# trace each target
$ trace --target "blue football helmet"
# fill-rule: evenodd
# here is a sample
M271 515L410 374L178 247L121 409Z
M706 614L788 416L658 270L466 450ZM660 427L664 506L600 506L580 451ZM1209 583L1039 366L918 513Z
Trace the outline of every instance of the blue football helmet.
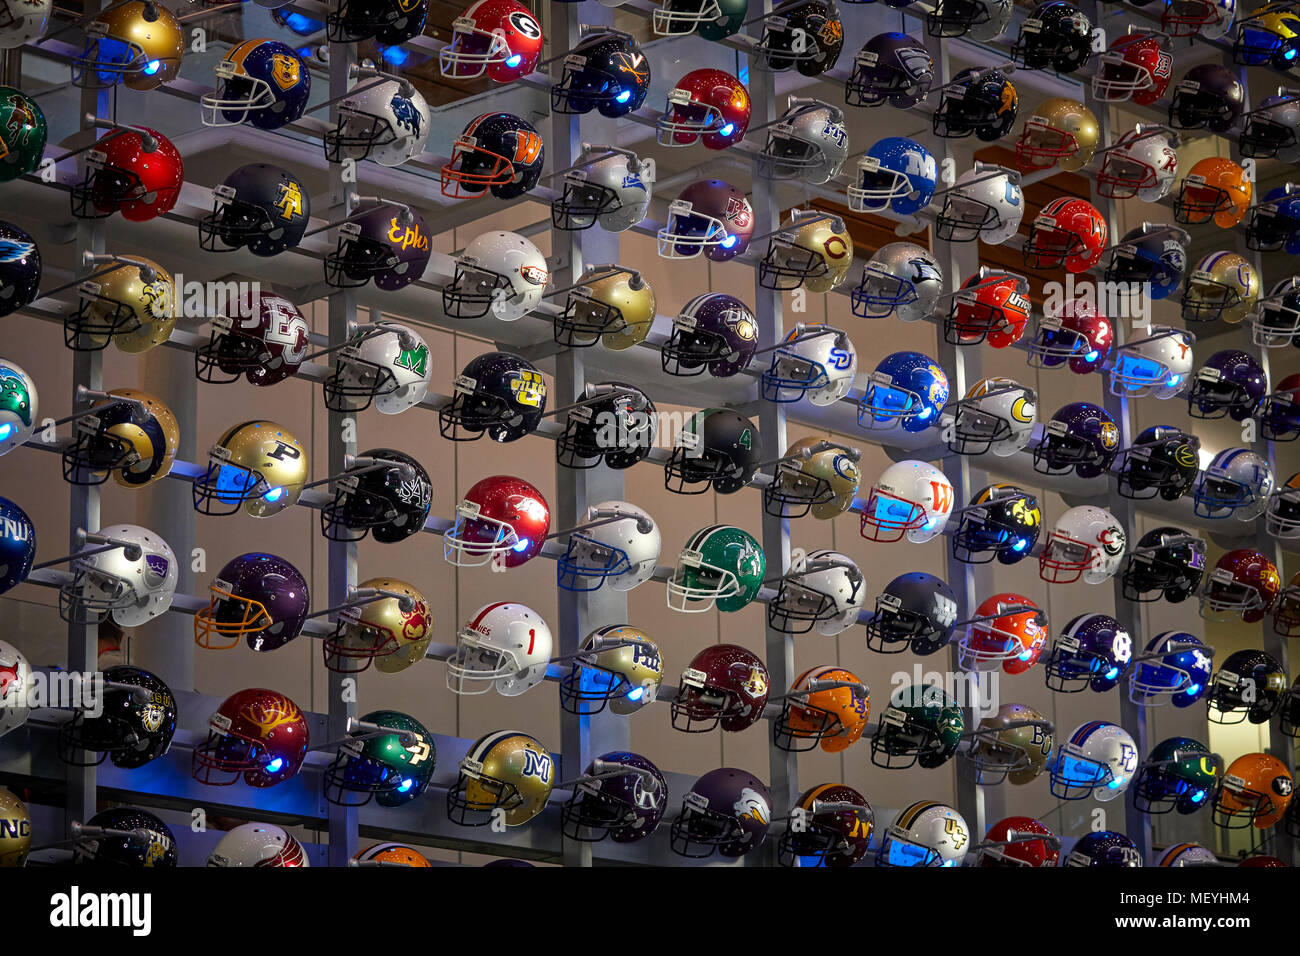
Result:
M1246 227L1246 246L1252 250L1271 251L1283 250L1290 255L1300 254L1300 188L1290 182L1269 191L1262 202L1252 207Z
M232 48L214 67L218 82L217 90L201 97L201 120L205 126L223 126L247 123L261 129L274 130L301 119L310 97L311 76L308 66L294 49L279 41L268 39L248 39Z
M871 374L858 408L858 424L867 429L886 429L897 426L908 432L919 432L938 424L941 410L948 400L949 386L945 372L933 359L919 352L901 351L885 356Z
M31 570L36 552L36 538L34 526L25 511L15 503L0 496L0 595L25 580Z
M904 137L887 137L873 144L858 161L855 184L848 187L848 205L852 211L880 212L889 209L900 215L913 215L928 206L933 196L937 181L937 163L929 150L917 141Z
M1180 631L1165 631L1154 636L1148 643L1139 662L1129 676L1129 695L1132 702L1141 706L1156 706L1171 702L1177 707L1188 707L1203 697L1209 687L1212 675L1213 649L1206 647L1200 639L1189 633Z
M1180 286L1187 268L1186 246L1191 239L1186 231L1176 226L1144 222L1141 226L1127 232L1112 252L1104 274L1105 281L1132 284L1150 283L1150 295L1152 299L1164 299L1173 294Z

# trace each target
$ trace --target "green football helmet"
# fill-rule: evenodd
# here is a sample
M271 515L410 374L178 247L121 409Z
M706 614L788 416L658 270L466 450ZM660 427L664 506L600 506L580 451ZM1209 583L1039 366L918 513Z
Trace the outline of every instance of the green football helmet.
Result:
M653 12L652 25L654 33L658 35L683 35L693 31L706 40L719 41L738 32L745 20L748 10L748 0L663 0L661 7Z
M733 526L714 525L702 529L693 534L680 553L674 572L667 582L667 602L669 607L682 612L704 612L716 605L720 611L731 612L741 609L757 597L765 574L765 557L757 540L747 532Z
M360 806L375 800L383 807L397 807L412 801L424 791L433 775L436 763L436 748L432 736L423 724L409 715L394 710L378 710L364 715L360 720L386 728L386 732L352 739L341 747L325 774L325 797L329 802L342 806Z
M1144 813L1162 814L1176 810L1182 814L1189 814L1213 803L1223 779L1223 759L1195 738L1177 736L1165 739L1156 745L1138 770L1133 787L1135 808Z
M965 729L963 714L956 702L937 686L912 684L895 691L881 717L871 743L872 764L891 769L902 769L918 764L924 769L939 767L954 755Z
M16 88L0 85L0 182L7 182L35 171L42 159L47 139L47 123L42 111L37 102Z

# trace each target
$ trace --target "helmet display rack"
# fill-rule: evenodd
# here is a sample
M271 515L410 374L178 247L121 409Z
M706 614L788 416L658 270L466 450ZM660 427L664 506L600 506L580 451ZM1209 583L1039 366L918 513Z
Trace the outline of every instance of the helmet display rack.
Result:
M682 862L669 852L666 832L627 847L562 840L555 803L529 828L466 830L449 822L441 796L471 740L434 734L441 759L432 786L435 796L397 810L324 804L319 760L309 761L298 784L262 803L244 787L215 795L189 779L189 750L202 740L203 726L183 721L172 751L152 771L60 764L44 744L18 757L0 744L0 778L41 777L65 782L64 829L93 816L99 787L141 806L223 806L260 820L325 820L329 846L317 851L331 866L345 866L357 854L359 831L498 856L507 853L589 867L595 858L655 864ZM961 504L988 483L981 459L952 453L929 432L916 435L858 429L856 392L826 407L758 401L758 370L725 379L672 381L656 374L665 334L653 332L640 346L587 361L586 349L545 349L559 305L546 301L522 322L462 321L444 314L437 292L456 272L453 258L435 252L422 279L396 294L364 288L328 290L328 336L311 335L314 347L346 341L369 316L413 316L441 330L482 335L504 347L539 350L551 367L555 407L577 402L594 370L631 382L654 381L653 398L694 407L714 405L757 410L759 429L771 448L785 449L787 424L834 431L882 446L890 458L939 461ZM1192 501L1133 501L1113 495L1109 485L1035 472L1030 449L992 465L999 477L1057 491L1069 504L1105 503L1130 531L1138 514L1166 518L1216 537L1267 542L1264 519L1227 528L1193 514ZM408 168L386 168L374 175L388 199L442 207L441 231L494 211L472 199L449 203L427 173L444 160L424 154ZM561 719L561 780L571 780L600 753L628 747L627 721L607 714L582 718L566 712ZM603 624L626 619L626 594L604 588L570 594L558 605L556 657L575 655L584 636ZM624 498L623 472L607 468L575 469L556 466L555 528L577 527L592 503ZM598 115L551 113L544 133L549 171L573 166L584 143L615 142L619 122ZM587 263L618 262L618 236L595 228L573 232L551 229L554 286L573 286ZM202 464L177 460L170 480L154 488L159 529L179 555L194 545L194 512L183 506ZM205 213L209 184L187 183L175 210L152 222L128 227L167 249ZM349 195L373 190L345 180L340 167L282 137L279 153L328 171L329 205L317 215L334 224L350 213ZM574 48L581 22L612 24L614 11L604 5L550 3L548 26L553 52ZM955 771L956 806L980 835L1003 814L999 787L978 785ZM328 713L308 715L322 740L340 741L361 710L345 689L349 676L330 671ZM796 756L769 743L768 774L774 820L786 817L800 796ZM340 607L359 580L356 542L329 540L327 547L327 607ZM952 55L999 64L1010 42L980 44L927 37L938 87L950 81ZM981 375L980 350L947 343L935 317L935 353L959 398ZM782 294L758 284L757 258L737 259L755 267L753 298L761 345L775 345L786 331ZM760 538L770 578L790 570L790 521L763 511ZM329 411L327 475L340 475L358 447L353 413ZM945 572L964 608L973 611L992 582L991 571L957 561L948 550ZM793 636L767 626L764 655L773 686L787 689L796 677ZM100 491L93 485L70 486L70 553L80 549L74 531L101 527ZM949 243L935 236L931 248L954 286L978 269L978 243ZM96 671L97 625L68 623L67 666L72 671ZM779 231L782 201L772 180L753 177L756 235ZM780 116L773 71L755 69L749 83L756 127ZM341 99L350 86L355 44L329 44L328 97ZM1094 99L1089 83L1050 74L1051 89L1069 86L1099 119L1103 146L1115 142L1108 105ZM78 254L107 252L116 221L77 220L74 239ZM1152 747L1145 710L1121 694L1121 721L1144 756ZM74 350L72 386L102 388L102 352ZM30 319L62 322L76 303L74 290L40 299L23 312ZM30 177L9 185L16 204L61 201L59 186ZM1140 604L1125 599L1118 575L1113 579L1115 618L1133 635L1145 635ZM112 113L111 89L81 91L82 130ZM1145 856L1152 846L1151 819L1126 802L1125 831ZM1120 427L1120 448L1131 446L1135 431L1128 402L1105 391L1104 406ZM933 149L937 164L953 158L959 171L974 162L970 141L943 139ZM176 691L183 718L209 713L218 702L184 689ZM319 261L334 244L323 232L286 254ZM1288 669L1287 640L1261 624L1262 646ZM1270 750L1295 774L1292 741L1273 725ZM722 43L728 50L749 51L762 29L761 19ZM277 137L239 125L225 129L229 139L264 145ZM197 596L177 594L170 616L184 620L207 602ZM194 351L207 337L178 328L165 348ZM332 370L326 360L302 364L298 376L322 384ZM1298 846L1279 830L1272 853L1299 864ZM257 259L248 278L277 282L276 260ZM777 840L741 860L750 865L776 862ZM56 587L68 579L63 571L34 571L31 582ZM178 80L167 91L197 104L202 89ZM295 0L288 9L322 17L327 7L316 0ZM929 6L920 2L897 12L922 28ZM451 399L430 391L415 415L437 410ZM454 518L431 516L423 530L437 536L450 528ZM422 35L405 45L434 54L445 44ZM1277 472L1275 447L1261 438L1253 447ZM175 406L184 432L193 433L195 407ZM309 490L297 505L320 509L331 496ZM290 129L319 138L326 125L305 119ZM670 792L682 793L692 778L669 769ZM564 427L548 418L535 433L555 440ZM303 635L317 640L330 630L322 621L309 621ZM446 661L454 648L433 643L426 656ZM1263 549L1282 567L1285 549L1275 540ZM1259 264L1239 228L1233 232L1241 253ZM558 198L556 189L542 186L529 196L543 202ZM650 17L648 0L633 0L623 8ZM1116 219L1114 200L1097 200L1108 223ZM658 113L643 107L631 119L653 125ZM1230 64L1231 43L1196 39L1219 49ZM1140 20L1151 15L1127 4L1111 4ZM553 560L565 550L553 541L540 553ZM50 56L60 45L53 41L27 55ZM549 89L549 79L535 74L521 82ZM822 81L842 84L846 70L827 72ZM660 224L646 219L636 230L653 236ZM1267 371L1269 349L1249 347ZM33 441L26 454L60 449ZM811 195L839 196L828 188L807 187ZM548 680L559 680L567 666L550 667ZM664 582L672 569L659 566L652 579ZM36 725L32 736L54 735L52 727ZM662 467L666 455L653 451L648 461ZM771 10L772 0L760 0L750 11ZM958 648L952 645L950 668L958 671ZM776 592L765 587L757 600L772 601ZM666 705L673 689L665 685L658 706ZM768 484L772 475L761 472L754 484ZM1018 8L1009 36L1025 13ZM967 727L979 720L968 707ZM193 666L193 644L183 652Z

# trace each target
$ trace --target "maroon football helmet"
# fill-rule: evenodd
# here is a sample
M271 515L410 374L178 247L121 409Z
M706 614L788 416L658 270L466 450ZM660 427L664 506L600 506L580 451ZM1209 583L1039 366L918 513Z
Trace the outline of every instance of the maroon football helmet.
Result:
M750 96L744 84L733 74L713 68L691 70L668 92L666 109L658 121L658 142L662 145L677 147L689 146L698 141L713 151L724 149L740 141L749 125L751 114Z
M755 222L752 206L743 192L726 182L713 179L695 182L686 187L670 205L667 223L657 234L659 255L666 258L693 258L703 252L711 261L727 261L744 252L753 234Z
M269 386L294 376L308 353L310 327L296 306L286 298L270 293L262 293L253 297L245 297L236 304L231 317L215 316L211 319L212 329L209 342L195 351L195 371L199 380L211 383L231 383L244 376L252 385Z
M284 694L261 688L242 690L227 698L210 717L208 739L192 751L192 772L195 779L208 785L232 785L242 776L249 786L261 788L271 787L294 776L301 767L309 745L308 725L302 712L294 702Z
M697 653L683 673L678 693L671 705L672 725L676 729L692 733L709 731L720 725L724 731L735 732L743 730L757 722L761 716L769 695L770 677L761 659L749 650L733 644L718 644Z

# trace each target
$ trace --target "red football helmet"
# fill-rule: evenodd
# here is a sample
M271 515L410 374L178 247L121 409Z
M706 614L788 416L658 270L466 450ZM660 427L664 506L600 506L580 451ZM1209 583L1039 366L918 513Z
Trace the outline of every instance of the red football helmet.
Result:
M231 383L243 376L253 385L270 386L295 375L308 352L310 327L296 305L277 295L264 292L253 298L244 298L236 304L231 317L215 316L210 320L212 328L209 342L195 351L196 376L199 380L211 383Z
M122 128L107 132L87 154L87 177L71 189L72 214L80 218L104 218L117 211L129 221L148 221L171 210L177 201L184 178L184 165L180 153L167 137L143 126L140 131Z
M444 559L459 566L476 566L492 562L510 569L521 565L540 552L550 528L549 507L541 492L529 482L515 477L496 475L481 480L474 484L457 506L455 526L444 534Z
M451 41L439 51L440 70L444 77L464 79L487 75L491 80L501 83L509 82L533 72L541 56L544 40L540 22L530 10L515 0L478 0L453 21Z
M1113 324L1085 299L1072 299L1056 308L1046 308L1033 341L1029 344L1027 362L1032 367L1053 368L1068 363L1071 370L1080 375L1100 370L1110 353L1114 339Z
M1231 550L1223 555L1204 579L1200 599L1202 616L1210 620L1226 620L1239 614L1244 623L1256 623L1262 620L1274 605L1281 591L1281 579L1276 565L1261 552L1247 548Z
M747 250L755 225L754 210L744 192L721 180L711 179L689 184L670 205L668 219L657 235L659 255L668 258L691 258L702 253L711 261L728 261Z
M671 703L671 720L674 728L691 733L710 731L720 724L724 731L735 732L748 728L759 720L768 699L770 687L769 673L759 657L745 648L730 643L711 646L696 654L682 674L677 696Z
M974 345L986 340L993 348L1005 348L1015 344L1023 336L1032 306L1028 299L1029 282L1020 274L982 267L962 285L962 291L953 296L948 316L945 321L945 340L954 345Z
M1101 101L1116 102L1132 99L1138 105L1151 105L1164 96L1171 81L1173 59L1169 49L1169 37L1165 33L1147 28L1131 26L1129 33L1113 39L1107 52L1102 54L1100 66L1092 81L1093 94Z
M1051 270L1063 266L1070 272L1077 273L1089 270L1099 262L1107 241L1107 225L1100 212L1087 200L1065 197L1052 200L1035 218L1022 253L1026 267Z
M966 636L959 641L959 666L969 671L991 671L1001 667L1007 674L1021 674L1036 664L1048 644L1049 631L1045 614L1033 600L1015 592L1003 592L984 599L976 609L975 618L986 618L968 625Z
M242 690L227 698L209 720L209 732L206 742L195 747L192 753L192 775L200 782L211 785L231 785L241 777L250 786L264 788L273 786L294 776L301 766L309 745L308 725L302 712L294 702L284 694L261 688Z
M1012 816L995 823L978 849L977 865L982 867L1007 866L1054 867L1058 865L1060 842L1051 829L1036 819L1023 816Z
M658 142L665 146L684 147L701 140L708 149L721 150L741 140L750 122L751 102L747 88L736 76L719 69L703 68L688 72L667 95L667 107L658 122Z
M1258 855L1248 857L1241 861L1237 867L1262 868L1289 868L1289 865L1285 863L1277 857L1265 855Z

